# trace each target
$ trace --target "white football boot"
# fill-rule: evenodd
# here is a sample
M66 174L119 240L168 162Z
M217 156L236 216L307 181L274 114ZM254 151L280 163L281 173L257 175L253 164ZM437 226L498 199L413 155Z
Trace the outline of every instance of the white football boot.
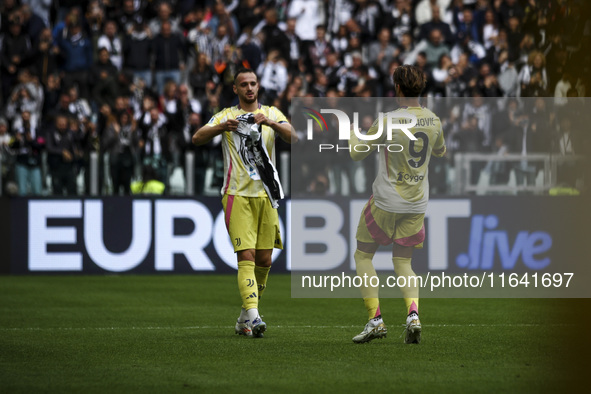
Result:
M379 339L387 337L387 329L381 317L377 317L369 320L364 329L361 333L352 338L353 342L358 343L365 343L370 341L374 339Z
M251 335L256 338L262 338L263 334L266 330L266 323L262 321L261 317L257 315L257 318L253 320L252 324L250 325L251 331Z
M421 341L421 333L422 329L418 314L415 312L411 312L413 313L409 314L406 321L405 338L404 342L407 344L419 344Z

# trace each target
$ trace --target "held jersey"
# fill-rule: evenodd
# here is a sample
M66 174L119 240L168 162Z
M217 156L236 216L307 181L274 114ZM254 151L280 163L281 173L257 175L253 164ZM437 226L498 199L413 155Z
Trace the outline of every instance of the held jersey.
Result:
M236 133L226 131L222 133L222 140L221 144L223 153L224 167L224 182L221 190L221 194L238 195L248 197L266 197L267 195L261 180L253 167L243 159L244 155L239 153L246 150L244 139ZM235 119L240 115L248 113L238 105L224 109L212 117L207 124L209 126L215 126L229 119ZM275 165L275 131L270 127L266 126L262 126L262 138L273 165ZM259 103L259 107L253 114L261 113L271 120L280 123L286 123L287 119L280 110L272 106L261 106Z
M415 115L417 122L415 126L407 129L417 140L412 140L399 128L392 128L392 140L387 140L387 130L388 114L384 114L380 128L379 117L368 131L368 135L378 134L381 128L382 134L378 139L366 141L358 139L353 132L350 139L351 155L354 160L360 160L370 152L378 149L379 166L376 178L373 184L373 193L376 206L388 212L401 213L425 213L429 196L428 170L431 154L441 158L445 152L445 142L440 120L436 115L427 108L419 107L402 107L390 113L396 117L391 121L395 124L411 124L411 119L404 114ZM371 149L366 153L358 153L353 145L368 144Z

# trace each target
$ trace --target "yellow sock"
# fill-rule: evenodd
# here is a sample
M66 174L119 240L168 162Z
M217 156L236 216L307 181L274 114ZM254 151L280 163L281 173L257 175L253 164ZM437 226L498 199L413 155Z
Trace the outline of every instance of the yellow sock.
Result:
M419 299L419 290L415 279L409 278L416 276L411 266L411 258L393 257L394 270L397 276L402 277L406 277L406 286L400 287L407 309L407 315L414 311L414 312L418 313Z
M371 319L381 315L378 294L378 288L374 287L361 287L361 291L364 303L368 312L368 319ZM354 257L356 264L356 271L358 276L362 277L366 274L368 278L367 281L369 284L369 278L377 275L372 263L373 254L366 253L359 250L355 250Z
M259 300L260 300L264 291L266 287L267 280L269 273L271 267L269 266L270 267L255 266L254 272L256 279L258 287L258 296Z
M258 307L257 283L255 275L255 263L252 261L245 260L238 262L238 285L243 304L244 309L247 310Z

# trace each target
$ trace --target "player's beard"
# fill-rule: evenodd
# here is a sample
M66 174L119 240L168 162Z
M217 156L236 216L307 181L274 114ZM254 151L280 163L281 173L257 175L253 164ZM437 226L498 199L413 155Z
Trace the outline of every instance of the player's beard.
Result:
M258 99L258 94L257 92L253 92L253 94L252 98L250 98L246 95L248 94L244 94L242 98L245 103L250 104L255 103Z

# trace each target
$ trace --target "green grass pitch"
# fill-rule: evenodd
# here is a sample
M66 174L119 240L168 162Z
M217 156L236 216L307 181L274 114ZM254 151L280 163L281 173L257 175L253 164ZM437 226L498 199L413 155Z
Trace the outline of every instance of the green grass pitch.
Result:
M261 393L306 392L408 393L459 392L554 392L572 389L581 375L576 367L590 365L576 360L586 353L578 339L590 330L577 324L575 312L565 312L565 306L590 303L576 300L496 299L422 299L420 307L424 341L419 345L404 345L402 336L404 317L403 301L399 299L382 299L382 312L389 331L387 338L360 345L352 343L351 338L363 329L366 313L361 299L290 299L289 275L271 275L260 309L269 328L263 339L242 338L233 333L240 304L235 277L231 275L145 276L0 276L0 392L164 393L169 392L250 392Z

